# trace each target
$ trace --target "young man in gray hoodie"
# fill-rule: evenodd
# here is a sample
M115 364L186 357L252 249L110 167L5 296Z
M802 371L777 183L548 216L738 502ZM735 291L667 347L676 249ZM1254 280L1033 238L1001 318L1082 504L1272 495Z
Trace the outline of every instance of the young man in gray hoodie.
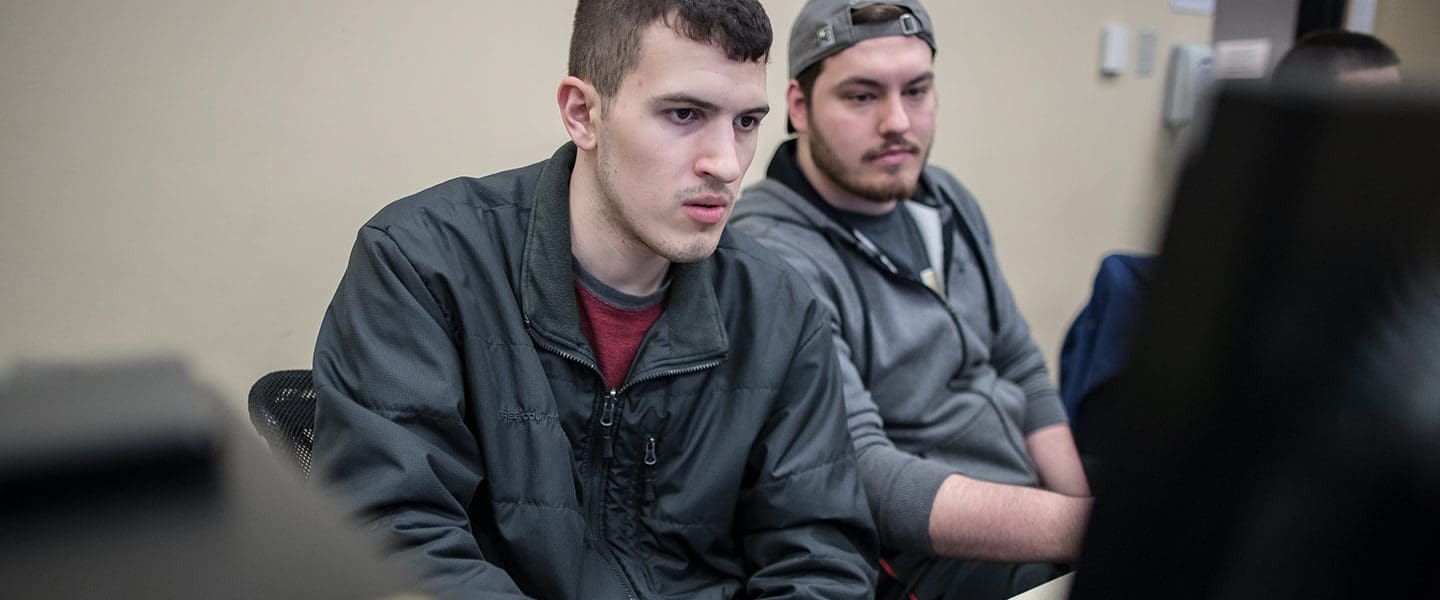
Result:
M803 7L792 30L786 103L796 138L780 145L762 182L744 191L731 224L758 239L796 266L829 309L843 377L851 437L857 452L861 477L885 547L880 598L926 597L1006 598L1060 574L1056 565L1076 559L1091 496L1061 404L1040 353L999 269L990 235L976 201L950 173L926 164L935 129L934 28L925 10L915 1L812 0Z

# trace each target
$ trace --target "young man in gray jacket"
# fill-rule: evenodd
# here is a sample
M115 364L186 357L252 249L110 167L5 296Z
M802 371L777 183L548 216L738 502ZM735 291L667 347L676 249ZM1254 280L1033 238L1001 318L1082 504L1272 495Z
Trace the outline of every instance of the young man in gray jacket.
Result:
M580 1L576 12L569 70L556 93L560 117L572 140L544 162L483 178L459 178L390 204L363 227L319 335L314 361L317 396L315 472L353 505L363 522L392 541L398 558L419 567L431 589L448 598L870 598L875 577L876 540L845 426L838 371L825 309L794 270L752 241L723 233L740 181L756 150L756 128L766 111L765 70L771 39L768 17L754 0Z
M733 219L734 227L759 239L797 267L826 305L840 358L850 429L866 491L886 550L879 592L882 598L923 597L1004 598L1059 574L1052 564L1075 560L1090 504L1089 491L1062 408L1039 351L999 269L989 232L975 200L948 172L926 164L935 129L934 28L925 10L915 1L812 0L803 7L791 33L787 109L797 139L782 143L768 169L768 179L744 192Z

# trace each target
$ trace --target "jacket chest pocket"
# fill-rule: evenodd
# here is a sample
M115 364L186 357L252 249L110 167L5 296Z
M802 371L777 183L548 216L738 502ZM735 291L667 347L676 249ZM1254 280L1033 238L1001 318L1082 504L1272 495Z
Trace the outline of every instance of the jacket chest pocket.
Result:
M613 487L614 499L621 504L626 515L623 525L616 528L624 531L631 552L644 562L651 564L656 556L668 553L660 547L661 541L653 524L662 520L657 507L663 482L667 493L671 492L667 482L659 481L668 448L667 420L657 413L646 419L645 411L641 408L622 427L617 447L616 481Z
M618 476L621 486L619 498L633 514L632 532L639 534L640 518L652 515L659 498L660 478L665 469L671 434L669 430L670 414L663 409L643 403L630 406L619 435L617 458L619 470Z
M638 512L643 512L646 507L654 502L656 497L654 483L656 467L659 461L658 434L651 432L647 432L642 435L643 441L643 447L641 452L640 477L640 485L637 494L640 506Z
M653 565L674 563L677 567L711 561L715 556L734 556L731 529L750 438L737 424L729 421L731 411L717 410L725 399L702 395L698 397L658 395L649 399L637 398L627 408L618 459L625 464L618 477L623 480L620 498L627 503L629 532L636 551Z

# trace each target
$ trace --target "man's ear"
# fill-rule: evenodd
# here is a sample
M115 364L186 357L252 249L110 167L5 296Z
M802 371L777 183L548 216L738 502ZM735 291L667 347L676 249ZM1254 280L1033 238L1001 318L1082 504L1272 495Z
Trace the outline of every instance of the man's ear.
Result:
M793 79L788 82L786 93L786 105L790 122L797 133L808 134L808 109L805 95L800 86L798 80Z
M600 118L601 100L597 90L587 82L573 76L568 76L561 81L557 93L557 101L563 124L578 149L590 151L596 147L598 136L596 126Z

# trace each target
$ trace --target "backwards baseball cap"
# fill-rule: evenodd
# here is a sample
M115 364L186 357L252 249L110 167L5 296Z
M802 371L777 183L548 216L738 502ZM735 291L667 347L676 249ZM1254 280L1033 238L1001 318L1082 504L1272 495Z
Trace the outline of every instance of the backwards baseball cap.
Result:
M925 41L934 52L936 48L933 24L925 10L917 0L809 0L802 8L792 28L789 44L789 75L792 80L804 70L828 57L869 38L897 35L915 36ZM851 19L852 11L873 5L893 5L910 11L898 19L878 23L854 24Z

